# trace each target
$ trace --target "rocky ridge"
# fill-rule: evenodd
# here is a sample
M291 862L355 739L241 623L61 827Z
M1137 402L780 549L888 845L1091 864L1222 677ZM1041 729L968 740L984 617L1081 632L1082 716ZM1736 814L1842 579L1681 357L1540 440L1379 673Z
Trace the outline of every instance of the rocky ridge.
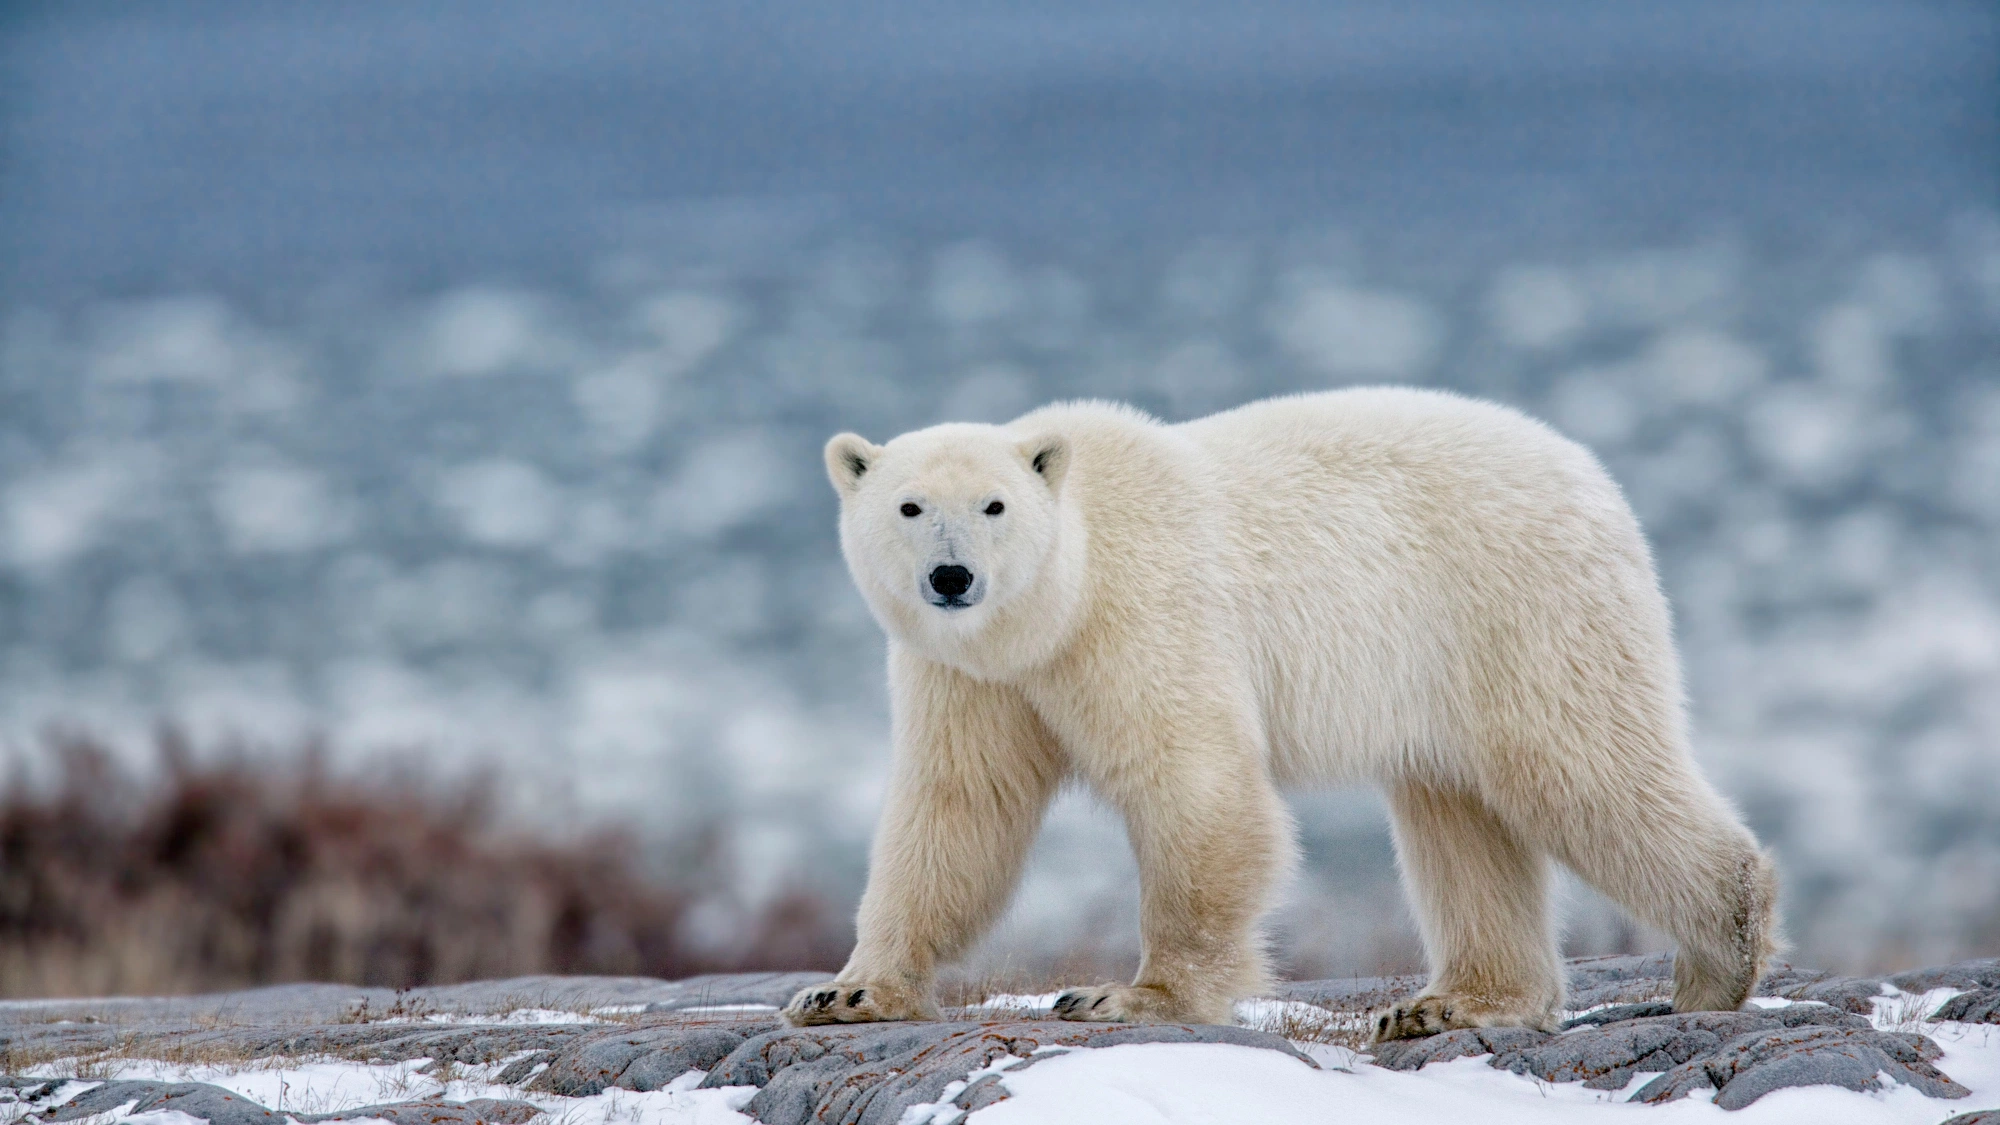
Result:
M199 997L0 1003L0 1070L0 1103L13 1102L7 1119L61 1124L113 1111L176 1110L214 1125L273 1125L371 1118L406 1125L527 1125L556 1099L687 1086L696 1071L702 1088L754 1088L742 1110L767 1125L896 1123L917 1105L935 1107L931 1120L951 1120L1008 1097L1004 1076L1066 1051L1136 1043L1227 1043L1282 1052L1316 1067L1315 1053L1275 1032L1314 1038L1295 1018L1302 1004L1351 1034L1365 1012L1415 993L1420 977L1295 982L1276 992L1294 1016L1286 1027L1079 1024L974 1008L943 1022L789 1028L779 1022L774 1007L822 974L748 974L669 982L640 978L527 978L395 992L328 985L292 985ZM1547 1082L1618 1091L1651 1074L1629 1100L1660 1105L1709 1089L1720 1107L1738 1109L1777 1089L1817 1084L1873 1091L1890 1081L1948 1100L1968 1092L1935 1065L1941 1048L1918 1030L1883 1030L1868 1018L1887 985L1914 995L1933 989L1962 990L1918 1018L2000 1024L2000 958L1880 978L1843 977L1780 965L1758 991L1791 1003L1728 1013L1672 1014L1670 958L1638 956L1580 960L1569 965L1571 1019L1555 1034L1519 1028L1464 1030L1376 1047L1353 1061L1407 1072L1452 1059L1485 1055L1493 1067ZM78 1090L76 1082L43 1076L65 1059L256 1060L315 1057L377 1062L428 1060L424 1067L484 1066L519 1098L414 1099L321 1114L284 1113L204 1083L113 1079ZM1953 1119L1961 1125L1988 1125L1994 1110Z

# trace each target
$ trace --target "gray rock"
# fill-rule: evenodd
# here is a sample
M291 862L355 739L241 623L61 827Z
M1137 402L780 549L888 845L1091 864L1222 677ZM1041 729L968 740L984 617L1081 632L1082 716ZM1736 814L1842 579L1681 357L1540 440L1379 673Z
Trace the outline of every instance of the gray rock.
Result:
M537 1069L549 1065L558 1056L556 1051L543 1050L530 1053L508 1064L496 1076L496 1082L505 1085L518 1085L526 1082L536 1076Z
M690 1070L709 1070L744 1043L750 1035L773 1030L775 1021L750 1022L683 1022L598 1033L586 1036L554 1055L547 1068L535 1080L535 1086L563 1096L592 1096L611 1086L641 1091L657 1090Z
M2000 988L1987 988L1967 992L1946 1002L1937 1009L1931 1018L1937 1020L2000 1024Z
M1990 1109L1955 1116L1942 1123L1942 1125L2000 1125L2000 1109Z
M130 1106L130 1114L169 1109L218 1125L284 1125L288 1118L304 1124L377 1118L398 1125L525 1125L546 1113L541 1108L525 1101L488 1099L459 1102L436 1098L369 1106L322 1114L277 1113L239 1094L207 1083L169 1083L149 1081L113 1081L97 1084L59 1106L37 1106L32 1119L52 1123L72 1121ZM21 1099L32 1103L48 1101L67 1083L63 1080L8 1078L0 1078L0 1088L19 1090Z
M332 1113L312 1115L290 1115L302 1123L311 1123L366 1119L382 1119L397 1125L525 1125L547 1113L540 1107L524 1101L496 1099L476 1099L462 1103L443 1099L424 1099L415 1101L369 1106Z
M1883 993L1883 982L1875 978L1857 978L1798 968L1781 962L1775 965L1760 983L1756 995L1822 1003L1861 1015L1869 1015L1873 1010L1873 999Z
M1400 1040L1376 1045L1372 1048L1375 1064L1390 1070L1414 1071L1429 1063L1482 1055L1508 1053L1539 1045L1554 1037L1550 1033L1524 1028L1479 1028L1454 1030L1424 1038Z
M1552 1082L1579 1082L1594 1089L1621 1090L1638 1074L1659 1072L1633 1099L1655 1103L1683 1097L1695 1089L1716 1088L1718 1104L1737 1109L1776 1088L1834 1083L1853 1089L1876 1089L1881 1072L1936 1097L1962 1097L1968 1092L1930 1064L1942 1051L1921 1034L1877 1032L1863 1017L1826 1004L1804 1003L1775 1009L1676 1014L1660 1013L1658 1004L1632 1005L1592 1013L1569 1022L1561 1035L1516 1028L1467 1029L1375 1046L1374 1062L1388 1069L1407 1071L1457 1058L1491 1054L1490 1066Z
M1281 1037L1243 1028L1200 1025L1116 1025L1042 1021L998 1021L989 1023L947 1022L784 1028L751 1037L708 1072L702 1086L760 1085L746 1109L766 1125L895 1125L910 1106L938 1102L948 1086L1010 1054L1032 1065L1037 1050L1048 1047L1094 1047L1136 1043L1229 1043L1280 1051L1312 1067L1314 1063ZM981 1082L962 1090L953 1101L966 1110L1005 1098L1004 1082Z
M1729 1041L1745 1034L1803 1026L1829 1026L1865 1029L1870 1025L1858 1017L1815 1003L1759 1012L1653 1014L1590 1025L1575 1021L1577 1030L1526 1046L1496 1051L1491 1065L1554 1082L1578 1081L1593 1089L1622 1089L1637 1072L1663 1072L1692 1059L1711 1057ZM1618 1008L1593 1015L1610 1015ZM1626 1010L1654 1007L1634 1005Z
M953 1099L953 1104L968 1114L1005 1099L1009 1094L997 1073L983 1076L971 1083ZM1028 1065L1038 1059L1050 1057L1052 1055L1040 1055L1023 1062L1020 1066Z
M1758 1032L1733 1038L1711 1055L1681 1063L1643 1086L1631 1100L1653 1104L1676 1100L1698 1089L1716 1089L1715 1103L1725 1109L1740 1109L1775 1089L1798 1086L1835 1085L1862 1092L1881 1088L1880 1074L1909 1085L1932 1097L1959 1098L1971 1093L1932 1066L1925 1056L1938 1057L1913 1042L1911 1037L1846 1027L1821 1025Z
M206 1083L169 1083L146 1081L110 1081L87 1090L41 1117L43 1121L61 1123L119 1110L129 1104L131 1114L171 1109L216 1125L285 1125L285 1117L233 1092Z
M1915 970L1890 977L1888 982L1907 992L1921 992L1936 988L1982 989L2000 988L2000 957L1965 961L1946 967Z
M1594 1010L1565 1021L1560 1027L1566 1031L1581 1027L1599 1026L1631 1020L1673 1014L1672 1003L1667 1001L1651 1001L1642 1003L1619 1004Z
M271 1026L280 1024L325 1025L353 1018L357 1012L477 1014L535 1007L583 1011L601 1008L668 1011L711 1005L766 1004L780 1007L798 989L830 978L830 973L729 973L671 981L647 977L531 976L421 988L406 991L331 984L292 984L187 997L82 999L70 1001L0 1001L0 1025L61 1020L188 1026L198 1023Z

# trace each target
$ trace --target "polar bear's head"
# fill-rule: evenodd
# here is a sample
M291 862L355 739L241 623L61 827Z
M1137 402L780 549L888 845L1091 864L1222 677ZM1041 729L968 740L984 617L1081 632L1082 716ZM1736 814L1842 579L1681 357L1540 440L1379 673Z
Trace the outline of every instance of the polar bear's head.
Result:
M996 425L950 424L912 432L879 446L849 432L836 436L824 447L828 472L841 501L841 540L853 578L885 627L909 640L969 638L1035 588L1060 539L1062 524L1059 501L1070 448L1058 435L1023 436Z

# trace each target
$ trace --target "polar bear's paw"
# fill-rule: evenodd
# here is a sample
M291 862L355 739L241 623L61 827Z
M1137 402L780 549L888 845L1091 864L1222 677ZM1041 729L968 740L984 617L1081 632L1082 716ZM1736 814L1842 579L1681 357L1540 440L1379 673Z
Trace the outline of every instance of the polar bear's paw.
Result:
M1066 991L1055 1001L1052 1014L1064 1020L1099 1022L1210 1022L1197 1019L1180 1000L1161 988L1112 984L1103 984Z
M1403 1039L1420 1038L1451 1030L1487 1027L1527 1027L1542 1030L1554 1030L1553 1012L1525 1011L1501 1007L1468 997L1443 994L1416 997L1406 1003L1376 1014L1374 1041L1380 1043Z
M901 985L858 982L830 982L805 988L797 993L782 1013L788 1023L800 1027L825 1024L937 1019L937 1010L927 993Z

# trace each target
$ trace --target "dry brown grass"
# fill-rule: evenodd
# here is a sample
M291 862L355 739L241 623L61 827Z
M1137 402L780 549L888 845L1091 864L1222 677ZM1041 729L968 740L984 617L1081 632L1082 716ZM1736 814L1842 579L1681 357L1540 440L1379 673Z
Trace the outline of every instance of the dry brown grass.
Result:
M487 786L441 786L406 776L346 777L332 773L316 750L198 755L169 733L160 738L159 767L149 778L117 767L104 748L77 736L51 741L52 782L35 786L19 768L0 798L0 996L181 993L296 980L320 980L400 988L541 973L641 975L672 978L716 971L838 967L849 943L846 920L809 895L789 895L763 914L725 956L692 948L683 937L685 918L700 892L722 876L712 850L689 844L672 883L650 876L633 839L611 831L561 841L499 828ZM701 826L689 826L683 838L698 842Z
M1248 1021L1248 1026L1275 1034L1294 1042L1328 1044L1344 1047L1357 1052L1365 1050L1372 1040L1371 1014L1366 1012L1336 1012L1302 1003L1292 1003L1284 1006L1275 1017Z

